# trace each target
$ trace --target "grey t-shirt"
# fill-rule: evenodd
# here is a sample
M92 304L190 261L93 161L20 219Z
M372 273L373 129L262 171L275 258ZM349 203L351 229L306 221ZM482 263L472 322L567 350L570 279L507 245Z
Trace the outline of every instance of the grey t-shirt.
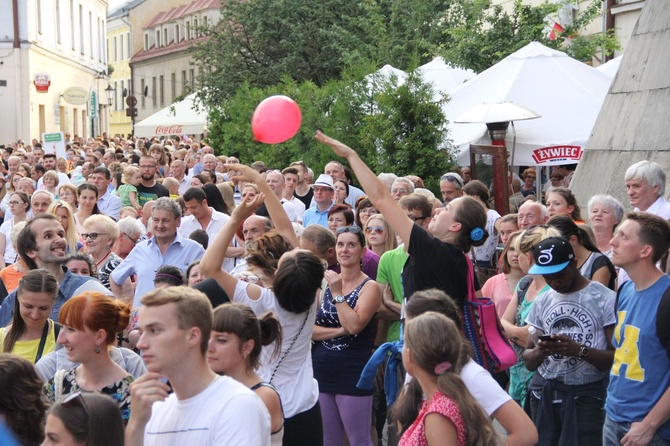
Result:
M591 282L588 286L574 293L562 294L550 289L536 298L526 319L526 323L540 329L546 334L567 334L574 340L591 348L605 350L607 345L604 327L614 325L616 321L614 309L616 293L597 282ZM568 385L580 385L598 381L606 377L607 371L600 370L579 357L564 357L555 355L546 357L537 370L545 380L555 379Z

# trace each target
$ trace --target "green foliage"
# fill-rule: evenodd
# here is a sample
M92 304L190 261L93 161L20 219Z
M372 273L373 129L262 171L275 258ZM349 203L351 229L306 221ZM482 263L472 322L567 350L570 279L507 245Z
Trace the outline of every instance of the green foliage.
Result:
M442 101L433 99L432 87L423 83L418 75L411 74L406 85L398 87L395 81L378 81L374 90L347 71L343 80L329 82L320 87L309 81L298 84L287 77L275 86L261 89L244 85L232 96L210 114L209 141L219 153L238 156L245 163L261 160L269 166L281 168L296 160L302 160L316 172L322 172L326 163L336 157L330 150L313 139L314 130L319 128L355 148L367 164L376 172L393 172L399 175L414 174L421 176L434 191L439 191L437 178L454 164L448 151L442 151L447 122L441 110ZM294 138L282 144L270 145L254 142L250 124L253 111L261 100L272 94L285 94L300 103L303 119L300 131Z

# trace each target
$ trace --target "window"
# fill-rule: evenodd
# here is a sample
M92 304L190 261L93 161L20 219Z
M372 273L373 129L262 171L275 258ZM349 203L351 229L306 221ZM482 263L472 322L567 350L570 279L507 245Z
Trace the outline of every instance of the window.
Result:
M89 11L88 17L89 19L89 32L90 52L90 58L93 59L94 57L94 40L93 27L92 12Z
M180 39L180 28L178 24L176 24L175 27L175 43L179 43Z
M168 33L167 29L164 29L163 32L163 46L168 46Z
M152 77L152 102L154 109L157 105L157 87L156 76Z
M195 84L195 80L194 69L190 69L189 71L190 79L190 83L191 89L193 89Z
M141 93L140 91L141 97L141 105L142 109L144 109L146 104L145 89L145 79L141 79Z
M115 61L115 63L118 59L117 54L117 38L115 35L113 38L113 61Z
M186 40L190 40L191 38L191 33L190 22L188 21L186 21Z
M144 51L148 51L149 47L149 35L146 33L145 32L144 39Z
M69 4L70 12L70 30L71 48L72 50L76 50L75 43L75 24L76 22L75 17L74 0L70 0Z
M130 34L129 31L126 35L127 52L126 50L126 52L128 56L128 59L130 59L132 55L131 50L131 43L130 38Z
M176 95L176 73L172 72L174 73L171 73L171 102L174 102Z
M183 70L182 73L182 86L181 93L184 94L186 90L187 82L187 74L186 70Z
M118 96L119 90L117 81L114 81L114 94L113 92L114 97L113 98L114 110L118 110L119 109L119 105ZM123 81L121 81L121 91L123 88Z
M98 17L98 29L97 27L98 35L98 60L101 64L103 62L103 58L105 54L105 49L104 47L105 43L105 25L103 21Z
M197 17L193 19L194 34L194 38L197 38L199 34L198 29L198 21Z
M36 4L37 24L37 32L42 35L42 0L36 0Z
M84 37L84 23L83 6L79 4L79 21L80 27L79 31L80 37L79 35L80 47L80 55L84 55L85 50L84 45L85 40Z
M160 101L160 105L163 106L164 104L164 77L165 76L161 75L159 77L159 83Z
M156 40L155 42L156 48L160 47L161 41L161 37L160 30L156 30Z
M60 0L55 0L55 20L56 34L56 38L58 43L61 43L62 38L61 33L61 23L60 4Z
M119 50L119 60L124 60L124 36L122 35L119 36L120 41Z

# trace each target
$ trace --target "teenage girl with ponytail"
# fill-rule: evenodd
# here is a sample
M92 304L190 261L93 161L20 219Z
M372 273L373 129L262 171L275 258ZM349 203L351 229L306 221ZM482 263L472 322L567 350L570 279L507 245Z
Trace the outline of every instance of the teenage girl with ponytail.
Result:
M269 351L272 356L276 356L280 353L282 334L281 325L278 319L269 311L257 318L249 306L237 303L227 303L217 307L214 311L212 331L209 343L208 354L208 364L215 373L227 375L253 390L262 400L271 416L271 446L282 446L284 417L280 398L274 386L262 380L255 371L259 366L262 347L274 344L274 349Z
M58 337L58 343L66 349L68 360L79 365L69 370L59 370L54 377L46 383L44 389L49 402L61 402L70 394L78 392L99 392L111 396L121 411L122 418L126 423L130 415L130 385L134 377L113 361L110 355L110 348L115 344L117 335L127 327L130 319L130 305L97 292L86 292L68 300L62 307L59 314L59 322L63 325Z

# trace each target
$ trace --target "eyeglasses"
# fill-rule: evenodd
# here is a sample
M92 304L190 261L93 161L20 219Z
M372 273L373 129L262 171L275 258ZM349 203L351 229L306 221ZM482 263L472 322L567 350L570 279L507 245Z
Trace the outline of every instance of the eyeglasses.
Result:
M318 187L318 186L313 188L314 193L331 192L333 191L333 189L325 187Z
M463 188L463 183L462 181L457 174L451 173L446 173L441 177L440 181L446 180L450 182L454 182L459 185L459 187Z
M377 214L378 212L375 208L369 207L362 209L359 211L359 215L362 214L368 214L372 215L373 214Z
M361 233L361 228L357 226L341 226L336 229L336 234L348 233L357 234Z
M81 236L85 239L95 240L101 235L109 235L106 233L82 233Z
M87 417L89 417L89 411L86 403L81 392L76 392L72 394L71 394L67 397L61 402L61 405L65 405L70 403L74 401L79 401L81 407L84 411Z
M237 279L245 282L254 284L258 284L261 280L258 276L252 274L246 273L242 272L244 273L236 273L232 275Z
M71 192L65 192L60 194L60 197L63 197L74 196L75 194Z
M124 235L131 241L135 244L137 244L138 240L133 238L129 235L125 233L121 233Z
M9 201L9 205L16 205L23 204L26 202L20 201Z
M368 226L365 230L366 233L369 234L373 233L377 235L381 235L383 233L384 229L383 227L379 226Z
M392 194L406 194L408 193L407 189L401 188L397 189L393 189L391 190Z

